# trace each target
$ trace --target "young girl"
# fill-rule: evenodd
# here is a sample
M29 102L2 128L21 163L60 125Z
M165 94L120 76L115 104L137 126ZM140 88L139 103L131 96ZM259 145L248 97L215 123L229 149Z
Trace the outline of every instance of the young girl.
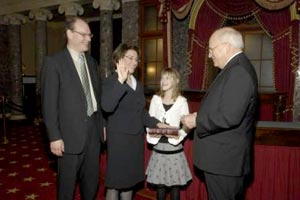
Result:
M171 200L179 200L180 196L179 192L180 186L187 184L188 181L192 179L191 173L183 150L183 146L181 143L187 134L184 129L179 129L179 137L154 136L147 133L147 142L154 145L153 147L153 151L146 170L147 182L152 184L157 187L157 200L165 200L167 189L170 189ZM174 127L180 127L180 118L184 115L188 114L189 112L187 101L184 97L180 95L179 78L179 73L173 68L168 68L163 70L161 74L160 89L159 93L152 98L149 111L149 114L162 122L170 125Z

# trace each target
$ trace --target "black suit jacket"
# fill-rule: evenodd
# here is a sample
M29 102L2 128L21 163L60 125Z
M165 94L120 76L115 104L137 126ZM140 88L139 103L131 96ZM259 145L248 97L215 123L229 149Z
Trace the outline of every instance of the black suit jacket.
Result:
M194 144L194 164L199 168L205 171L217 174L233 176L238 176L248 174L251 169L251 153L253 146L253 138L255 131L254 121L257 104L257 78L255 70L245 55L242 52L230 60L228 64L223 68L211 85L203 99L197 114Z
M135 91L126 83L122 84L118 81L118 76L115 72L112 75L106 78L103 82L103 93L101 99L101 106L104 111L107 118L107 122L106 126L109 131L127 134L139 134L144 133L144 126L151 127L156 127L156 125L159 121L152 117L150 117L149 113L145 109L145 105L146 101L143 88L141 84L137 81L137 87Z
M87 132L87 105L86 100L81 82L71 56L67 48L60 52L59 52L52 56L46 57L41 72L41 92L43 117L48 133L49 140L54 141L59 139L63 139L65 147L65 153L72 153L76 154L82 152L86 140ZM101 83L97 68L97 64L95 60L87 54L86 59L98 107L96 115L97 121L95 125L98 129L99 134L99 138L94 138L100 141L100 137L103 133L102 122L102 116L100 107Z

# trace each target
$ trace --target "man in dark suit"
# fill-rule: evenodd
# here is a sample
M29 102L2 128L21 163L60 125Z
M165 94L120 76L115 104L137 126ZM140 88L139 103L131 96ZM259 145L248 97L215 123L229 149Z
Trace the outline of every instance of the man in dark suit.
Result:
M67 41L66 48L52 56L46 57L41 72L41 88L43 117L47 130L50 143L50 148L52 153L58 156L58 199L65 200L73 199L75 187L78 180L80 187L81 199L91 200L95 198L98 190L100 141L103 129L102 124L102 117L99 100L101 91L100 78L98 73L96 61L86 53L92 37L90 29L86 21L77 17L66 19L65 33Z
M251 154L253 147L253 141L255 130L255 115L257 104L258 89L256 72L250 62L242 51L244 45L242 35L234 29L229 27L225 27L215 31L210 38L209 43L209 57L212 59L215 66L221 69L218 75L213 82L202 100L199 112L182 117L182 123L189 128L195 128L194 143L194 163L197 168L201 169L204 173L209 199L214 200L244 199L245 177L251 170Z

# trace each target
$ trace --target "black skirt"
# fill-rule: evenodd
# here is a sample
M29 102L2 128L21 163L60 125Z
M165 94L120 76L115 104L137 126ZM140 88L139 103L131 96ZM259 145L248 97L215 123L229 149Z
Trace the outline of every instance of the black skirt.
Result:
M138 183L144 180L145 175L144 168L144 132L137 134L128 134L112 132L107 131L107 164L105 178L105 186L109 188L119 189L123 189L130 188L134 186Z

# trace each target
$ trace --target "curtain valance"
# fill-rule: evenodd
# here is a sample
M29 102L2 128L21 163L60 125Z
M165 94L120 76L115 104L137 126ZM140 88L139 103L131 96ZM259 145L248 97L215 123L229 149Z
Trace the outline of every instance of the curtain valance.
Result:
M223 26L226 20L239 20L251 17L255 17L257 21L268 36L273 40L274 56L274 80L276 91L285 92L288 94L287 101L287 112L291 117L291 109L293 106L293 94L295 77L294 70L297 66L298 60L298 23L291 19L291 15L289 7L280 10L274 11L267 10L261 7L252 0L228 0L225 2L221 0L200 0L194 2L191 14L189 34L189 48L188 52L190 61L189 66L190 70L189 85L191 89L207 89L207 50L208 40L213 31ZM290 120L289 116L286 120Z

